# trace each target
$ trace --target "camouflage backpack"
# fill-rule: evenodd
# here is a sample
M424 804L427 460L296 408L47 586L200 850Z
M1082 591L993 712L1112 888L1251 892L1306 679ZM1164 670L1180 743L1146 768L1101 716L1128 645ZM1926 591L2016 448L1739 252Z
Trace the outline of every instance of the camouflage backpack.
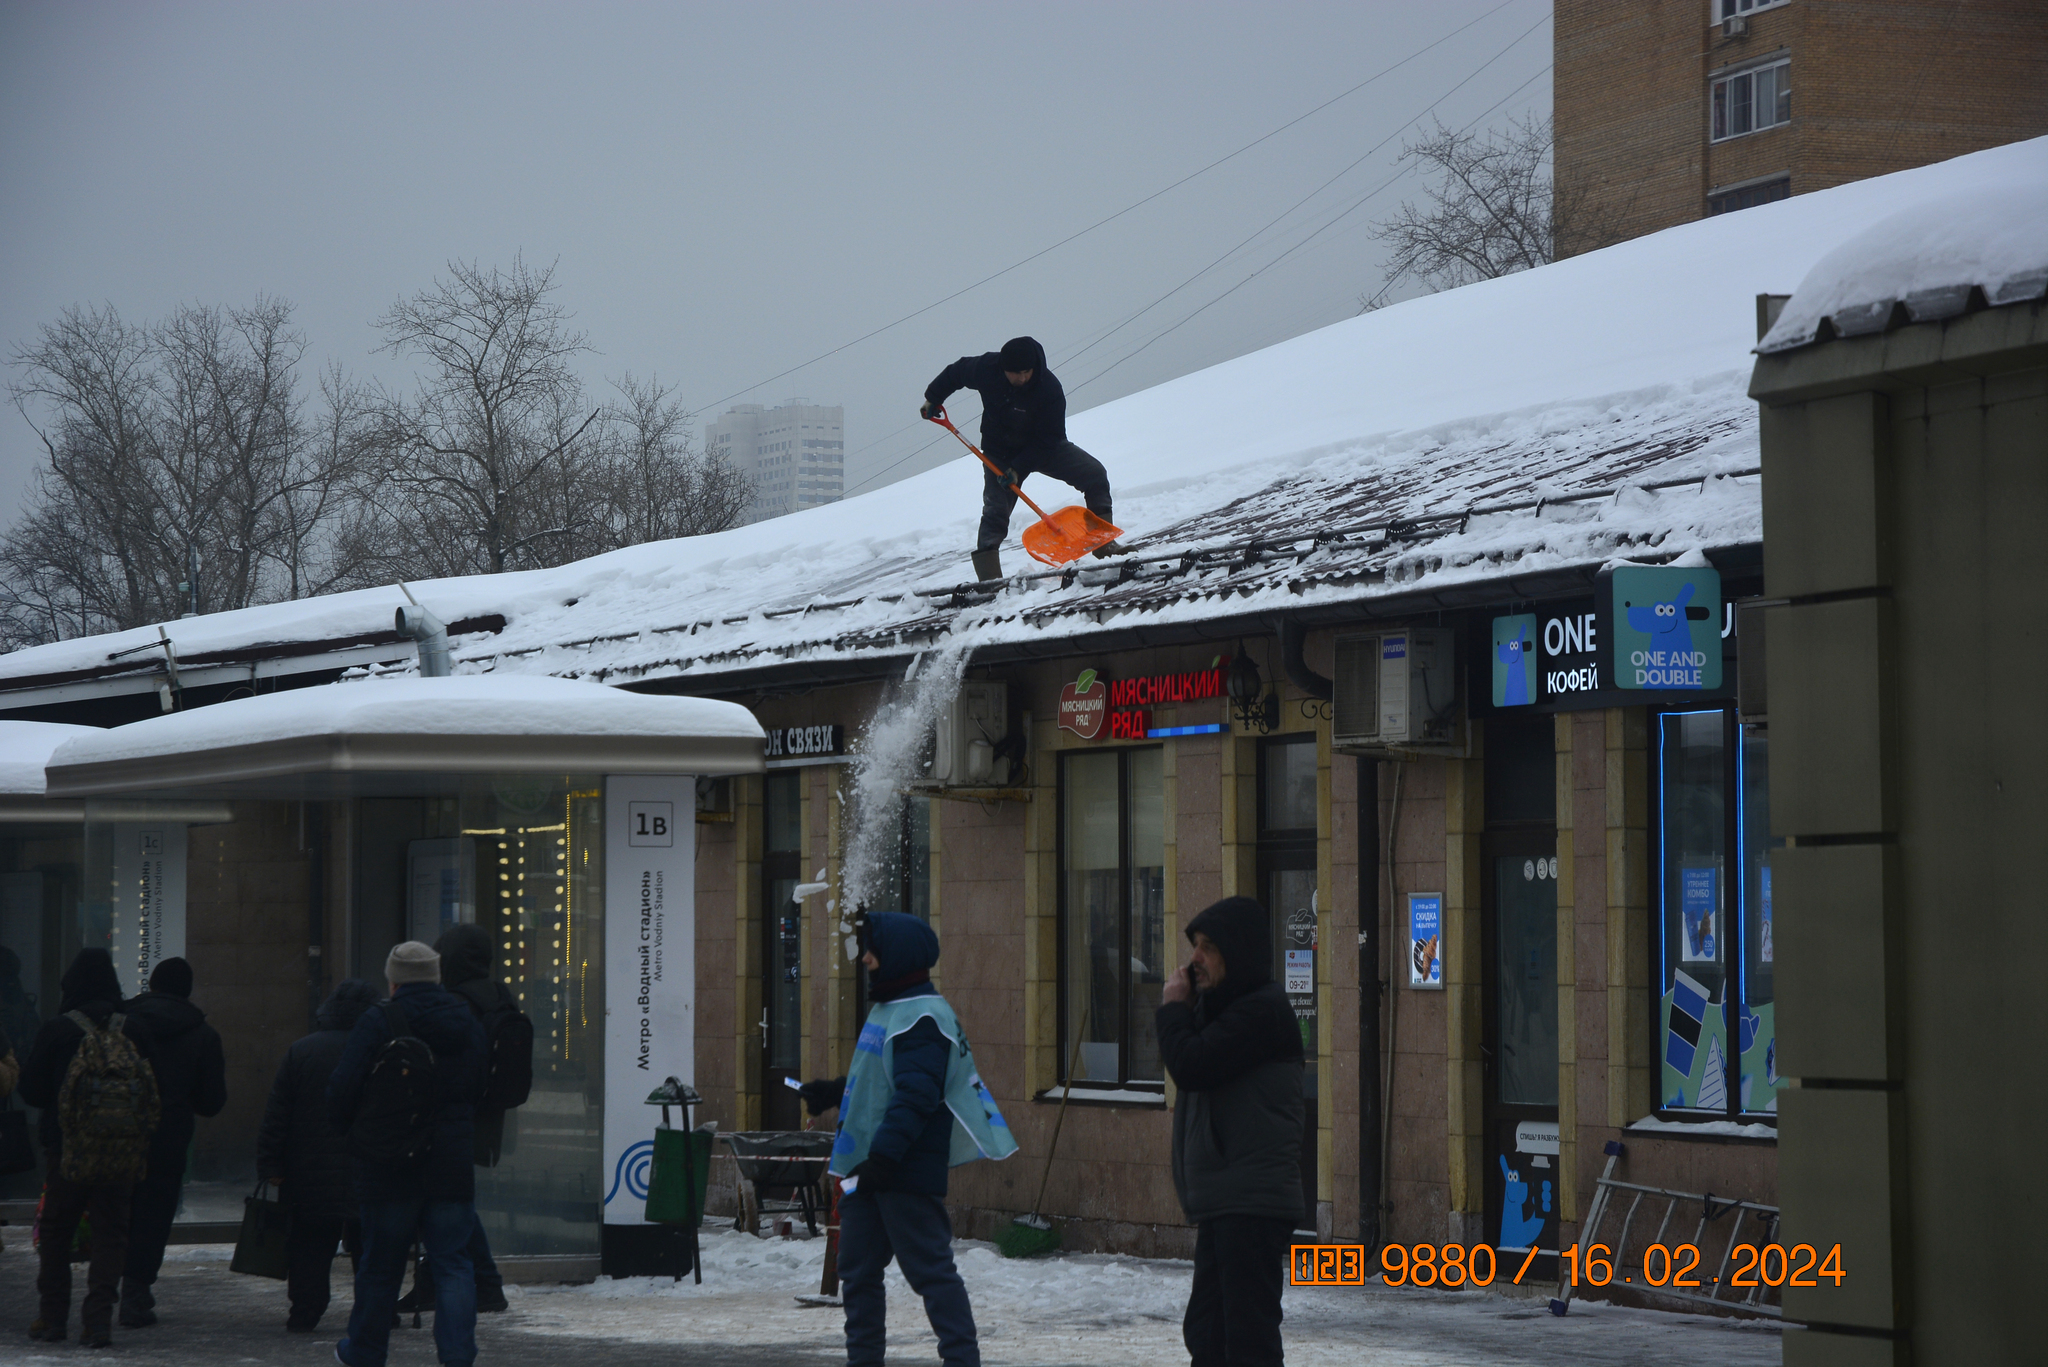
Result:
M104 1027L97 1027L81 1012L66 1013L83 1033L58 1094L58 1113L62 1143L62 1176L85 1186L139 1181L146 1169L150 1137L160 1119L160 1102L152 1068L123 1030L125 1017L116 1011Z

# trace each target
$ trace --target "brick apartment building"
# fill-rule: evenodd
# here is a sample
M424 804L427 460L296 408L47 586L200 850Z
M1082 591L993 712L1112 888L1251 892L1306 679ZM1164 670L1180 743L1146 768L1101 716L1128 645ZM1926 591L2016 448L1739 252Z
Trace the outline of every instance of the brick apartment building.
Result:
M1555 158L1561 215L1560 256L1693 220L2048 133L2048 4L2041 0L1559 0L1555 7Z

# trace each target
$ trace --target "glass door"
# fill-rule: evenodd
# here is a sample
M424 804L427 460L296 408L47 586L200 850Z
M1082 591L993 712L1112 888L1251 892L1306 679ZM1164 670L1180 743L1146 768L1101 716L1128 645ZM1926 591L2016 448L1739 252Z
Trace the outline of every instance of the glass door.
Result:
M1304 1056L1304 1127L1300 1155L1303 1207L1299 1228L1316 1229L1318 1136L1320 1107L1317 1049L1319 1001L1316 985L1318 902L1316 871L1318 805L1316 740L1313 733L1275 738L1261 745L1258 849L1261 895L1274 927L1273 976L1283 984L1301 1031Z
M801 877L801 785L803 769L770 772L764 780L764 827L761 990L762 1014L760 1021L762 1128L785 1131L803 1128L800 1098L784 1081L792 1077L801 1083L802 908L793 896Z
M1487 1145L1485 1173L1487 1229L1503 1257L1536 1248L1554 1253L1558 1247L1560 1192L1557 952L1558 921L1554 733L1550 717L1489 723L1486 736L1484 870L1482 893L1483 1048Z

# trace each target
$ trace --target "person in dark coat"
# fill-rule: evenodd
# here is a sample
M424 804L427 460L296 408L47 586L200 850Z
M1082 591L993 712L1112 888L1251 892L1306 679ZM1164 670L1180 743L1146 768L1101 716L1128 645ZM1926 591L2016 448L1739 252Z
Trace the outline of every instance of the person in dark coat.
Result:
M469 1002L481 1023L503 1009L519 1010L517 1000L509 988L493 976L495 952L488 930L471 922L451 926L434 944L441 957L443 985ZM474 1266L478 1313L491 1313L508 1309L501 1278L479 1218L471 1235L467 1250ZM502 1153L506 1111L477 1109L475 1162L478 1167L495 1167ZM399 1302L400 1313L410 1313L433 1303L432 1266L423 1255L416 1264L413 1288Z
M1111 485L1101 462L1067 439L1065 391L1047 366L1043 347L1029 336L1010 339L999 351L963 357L946 367L927 387L920 414L928 418L943 412L945 401L960 388L973 388L983 401L980 433L984 455L1005 473L1002 477L984 467L983 511L973 561L979 579L1001 578L999 545L1007 535L1018 494L1012 489L1033 473L1041 473L1071 485L1082 493L1088 510L1113 523ZM1122 553L1113 542L1092 552L1099 557Z
M385 964L392 996L412 1034L430 1047L445 1100L433 1118L431 1143L422 1162L392 1167L357 1158L353 1168L364 1241L347 1335L335 1347L342 1367L384 1367L407 1254L415 1237L421 1240L433 1267L436 1296L435 1339L440 1362L448 1367L469 1367L476 1357L474 1272L465 1248L474 1224L474 1105L486 1078L485 1036L468 1002L440 985L440 959L430 946L411 940L393 948ZM372 1065L383 1046L397 1036L389 1003L380 1003L357 1020L327 1087L330 1125L345 1135L357 1115Z
M352 1195L353 1163L344 1136L333 1129L328 1114L327 1087L358 1019L379 999L374 985L352 978L339 984L316 1011L316 1030L288 1047L270 1093L257 1139L258 1176L280 1189L278 1195L290 1212L287 1245L288 1332L313 1332L331 1300L330 1271L337 1244L345 1245L355 1259L360 1253L360 1228Z
M147 1173L134 1189L128 1249L119 1314L120 1325L132 1328L155 1324L153 1285L157 1279L178 1206L197 1118L211 1118L221 1112L226 1101L224 1052L219 1034L205 1019L205 1013L189 1000L194 976L186 959L174 956L160 961L150 975L148 990L124 1004L122 1010L148 1027L153 1043L161 1116L151 1147Z
M46 1179L41 1225L38 1318L30 1325L30 1338L59 1343L67 1337L72 1278L70 1252L80 1217L89 1216L93 1233L86 1294L81 1306L81 1343L103 1346L110 1341L110 1329L126 1259L133 1182L80 1185L62 1173L62 1135L57 1105L62 1086L85 1032L68 1015L77 1011L101 1029L121 1010L122 990L108 950L94 947L81 950L61 979L59 1013L41 1026L24 1066L18 1089L24 1102L40 1109L39 1137L45 1155ZM148 1027L134 1017L124 1017L122 1031L154 1066Z
M946 1105L946 1077L952 1044L928 1015L893 1037L892 1093L868 1144L867 1157L850 1172L849 1191L841 1197L838 1259L849 1362L864 1367L884 1361L886 1308L884 1275L892 1257L922 1300L946 1367L972 1367L980 1362L970 1299L951 1255L952 1228L944 1204L955 1115ZM861 936L871 1004L938 995L928 976L940 953L937 937L926 922L900 912L867 914ZM836 1105L846 1089L843 1079L811 1082L799 1089L813 1115ZM842 1130L854 1119L841 1113Z
M1272 931L1267 911L1250 898L1230 897L1207 908L1187 924L1191 960L1168 980L1155 1016L1163 1063L1176 1086L1172 1155L1172 1176L1186 1217L1197 1226L1194 1279L1182 1331L1194 1367L1278 1367L1283 1362L1281 1298L1289 1241L1304 1208L1299 1161L1304 1119L1302 1075L1305 1054L1297 1018L1281 986L1271 977Z

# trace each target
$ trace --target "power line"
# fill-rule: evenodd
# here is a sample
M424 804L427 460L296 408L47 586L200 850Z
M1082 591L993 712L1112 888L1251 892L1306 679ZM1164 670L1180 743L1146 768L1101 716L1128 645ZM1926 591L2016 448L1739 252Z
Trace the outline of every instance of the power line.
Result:
M1072 387L1069 393L1077 393L1142 352L1195 317L1290 256L1376 195L1407 175L1410 167L1404 166L1268 263L1256 270L1228 290L1212 299L1092 376ZM1340 172L1266 225L1153 303L1132 316L1133 320L1186 287L1233 255L1244 245L1290 214L1353 169L1427 114L1519 43L1545 21L1538 22L1425 109ZM1466 125L1465 132L1490 115L1551 69L1551 64L1546 65Z
M1502 0L1498 5L1328 100L1136 202L1101 219L1036 252L924 306L768 378L713 401L701 411L708 411L890 330L1000 278L1132 212L1245 153L1383 78L1518 1Z

